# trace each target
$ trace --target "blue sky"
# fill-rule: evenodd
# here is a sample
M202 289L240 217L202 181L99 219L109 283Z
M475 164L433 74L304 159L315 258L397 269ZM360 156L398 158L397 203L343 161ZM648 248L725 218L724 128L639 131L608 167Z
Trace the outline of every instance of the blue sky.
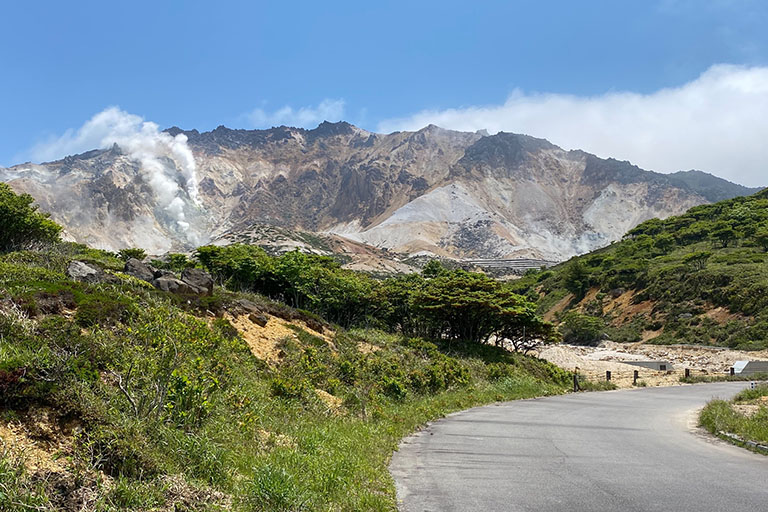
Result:
M761 129L744 105L763 100L764 71L768 61L768 2L744 0L580 1L459 2L443 0L414 2L305 1L283 2L77 2L6 2L0 10L0 165L9 165L44 154L39 149L112 105L160 125L208 130L220 125L249 128L281 123L315 125L321 117L342 118L369 130L408 128L433 120L452 128L475 129L486 123L494 130L534 132L566 147L580 144L601 155L630 159L662 171L698 167L739 181L757 184L765 155L757 147L750 155L748 174L739 179L739 169L721 169L732 157L711 158L684 165L695 147L672 159L662 156L674 149L662 147L654 160L655 141L640 149L602 142L612 130L603 126L589 139L571 139L569 133L585 129L574 116L607 117L591 113L589 100L625 96L656 99L660 91L685 88L722 63L720 84L730 81L734 72L749 84L740 88L742 116L753 122L744 132ZM566 122L533 123L508 114L541 100L541 95L589 104L562 111L571 116ZM631 126L634 113L610 122L614 126ZM702 124L702 116L676 112L690 123ZM544 113L534 108L533 117L551 119L556 106ZM720 115L715 108L704 121L715 124ZM740 154L751 147L748 140L737 147ZM488 116L475 116L477 109L490 109ZM562 124L570 131L551 134ZM740 117L728 122L740 127ZM687 131L683 120L677 130ZM626 137L643 138L643 132ZM720 132L711 140L723 140Z

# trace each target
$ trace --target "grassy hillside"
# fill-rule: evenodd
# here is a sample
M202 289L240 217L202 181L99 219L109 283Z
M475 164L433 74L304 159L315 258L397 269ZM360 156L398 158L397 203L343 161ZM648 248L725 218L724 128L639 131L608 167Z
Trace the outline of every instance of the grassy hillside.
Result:
M395 510L394 488L386 464L398 441L426 421L452 411L483 403L564 392L570 375L545 362L478 343L450 339L430 341L372 329L340 328L318 317L252 293L227 291L218 286L212 296L182 297L157 290L149 284L121 273L124 262L115 255L72 244L57 243L45 249L0 253L0 510ZM72 259L103 267L112 277L109 283L88 284L67 279L65 270Z
M631 231L619 242L546 271L530 273L513 285L513 289L538 302L539 312L548 319L562 321L561 330L567 341L593 342L605 335L616 341L651 341L655 343L686 343L727 346L742 349L760 349L768 346L768 200L768 190L757 194L693 208L683 215L663 220L651 219Z

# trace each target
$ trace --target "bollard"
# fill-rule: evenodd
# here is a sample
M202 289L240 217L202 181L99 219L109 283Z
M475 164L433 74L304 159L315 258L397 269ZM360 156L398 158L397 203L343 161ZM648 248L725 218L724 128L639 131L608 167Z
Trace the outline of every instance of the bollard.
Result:
M688 378L690 377L690 370L689 368L685 368L685 377Z
M638 380L639 375L639 371L638 370L634 370L633 379L633 385L636 385Z
M611 381L611 371L606 371L606 381Z
M735 369L736 368L732 367L730 369L730 376L734 376L735 374Z
M573 375L573 391L575 392L579 391L578 375L579 374L575 373Z

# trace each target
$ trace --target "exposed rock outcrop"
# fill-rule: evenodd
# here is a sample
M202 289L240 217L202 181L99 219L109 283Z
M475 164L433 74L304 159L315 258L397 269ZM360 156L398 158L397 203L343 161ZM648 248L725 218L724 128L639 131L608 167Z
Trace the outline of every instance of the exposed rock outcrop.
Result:
M81 261L74 260L69 263L65 274L71 279L77 281L94 284L95 283L115 283L119 282L119 278L111 274L106 273L104 270L98 267Z
M149 265L135 258L130 258L125 262L124 272L129 275L148 282L152 282L155 278L153 270Z
M181 280L190 286L197 289L203 290L203 293L210 295L213 291L214 285L214 281L211 275L201 269L195 268L184 269L181 275Z
M132 258L126 261L124 273L151 283L155 288L172 293L186 295L212 295L214 287L214 281L210 274L200 269L193 268L184 270L179 278L174 272L164 269L157 269L139 260Z

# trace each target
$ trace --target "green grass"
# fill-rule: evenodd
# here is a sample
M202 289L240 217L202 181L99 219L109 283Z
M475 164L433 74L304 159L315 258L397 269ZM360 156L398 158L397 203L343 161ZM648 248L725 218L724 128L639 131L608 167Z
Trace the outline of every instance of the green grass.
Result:
M768 446L768 408L765 402L758 400L762 397L768 396L768 384L763 384L754 389L745 390L740 393L730 402L719 400L712 401L705 406L700 415L700 425L707 429L710 433L718 435L724 439L734 443L749 447L746 443L740 442L724 434L734 434L744 441L749 441ZM731 404L752 404L758 406L758 410L751 416L746 416L733 408Z
M768 374L760 373L762 374L740 375L695 375L688 377L680 377L678 382L692 384L700 383L740 381L759 381L768 380Z
M591 381L584 378L579 378L579 386L580 390L588 392L593 391L608 391L617 389L617 385L615 383L608 381Z

